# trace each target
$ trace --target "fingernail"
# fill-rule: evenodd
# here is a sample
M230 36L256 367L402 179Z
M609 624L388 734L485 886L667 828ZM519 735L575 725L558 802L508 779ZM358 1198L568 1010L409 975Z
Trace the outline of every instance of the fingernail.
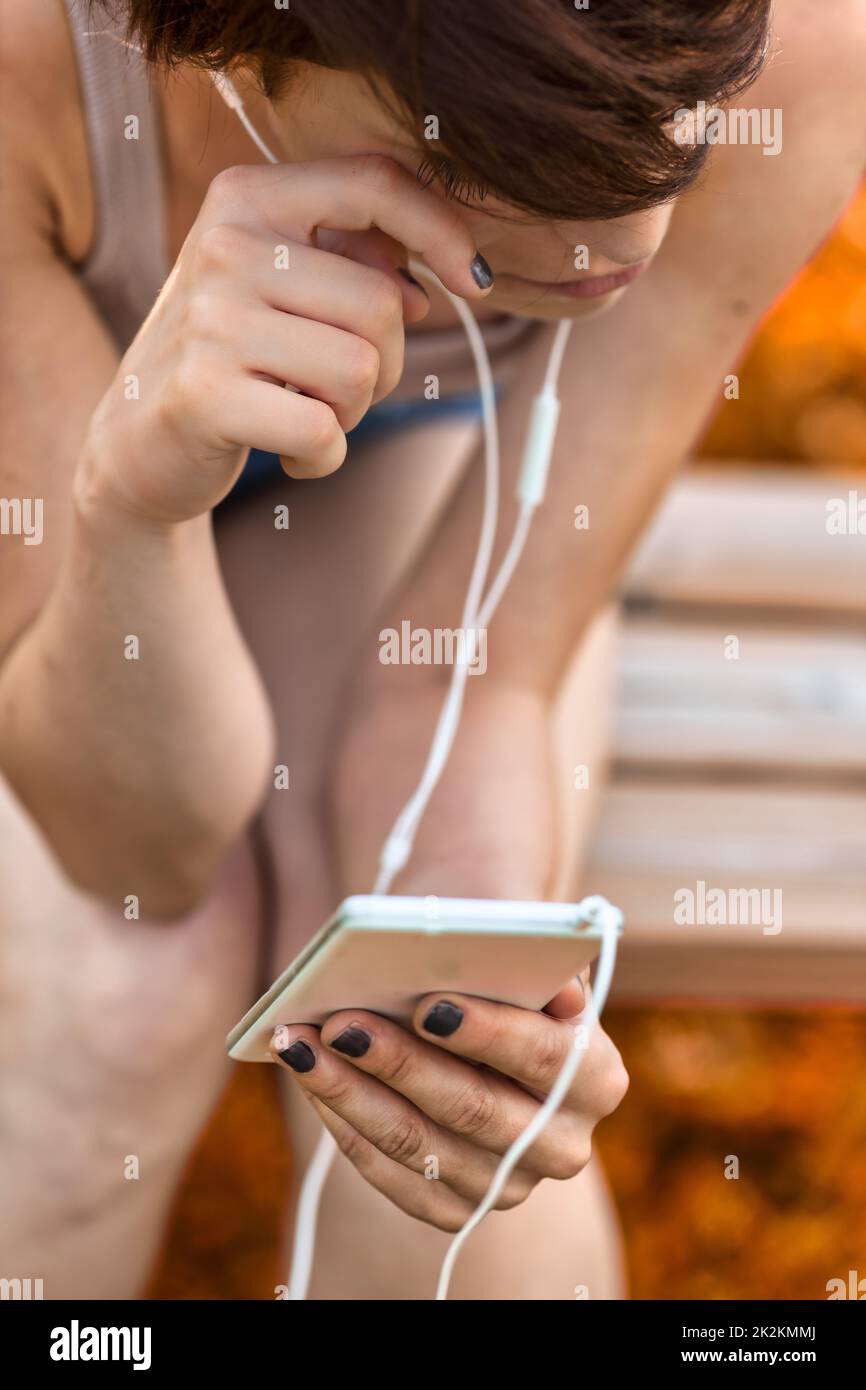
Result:
M299 1039L278 1054L296 1073L307 1073L313 1069L316 1059L313 1050L305 1040Z
M363 1029L355 1025L351 1025L345 1029L329 1044L332 1048L345 1055L355 1058L363 1056L368 1050L372 1040L370 1035Z
M440 1001L431 1008L424 1019L422 1025L424 1030L436 1036L447 1037L453 1034L460 1025L463 1019L463 1012L459 1007L447 1001Z
M475 282L480 288L485 289L489 288L493 284L494 278L493 273L487 261L480 253L476 253L470 265L470 272Z
M428 292L422 283L406 268L401 266L397 266L396 270L404 279L414 287L420 290L429 298Z

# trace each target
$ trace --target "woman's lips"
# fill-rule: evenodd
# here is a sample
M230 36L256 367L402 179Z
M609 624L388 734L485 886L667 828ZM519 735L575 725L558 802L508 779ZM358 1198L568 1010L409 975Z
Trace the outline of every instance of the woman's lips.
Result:
M650 262L649 258L611 274L588 277L578 280L555 282L539 282L516 276L498 275L496 280L513 280L547 298L590 299L604 296L627 285L636 279L646 268Z

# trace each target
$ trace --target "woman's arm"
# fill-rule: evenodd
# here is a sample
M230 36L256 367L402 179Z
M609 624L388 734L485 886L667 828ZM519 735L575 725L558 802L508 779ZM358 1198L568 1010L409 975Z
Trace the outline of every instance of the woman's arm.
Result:
M6 211L8 299L3 387L7 402L6 480L41 497L53 548L38 565L22 542L7 556L12 594L5 636L11 647L0 675L0 766L75 882L110 897L137 894L149 915L177 914L193 907L263 792L272 739L266 698L223 593L210 532L210 511L232 489L250 446L276 452L293 477L321 477L342 465L346 432L400 379L404 321L427 313L427 296L398 275L318 248L314 228L379 229L395 243L418 247L450 289L470 299L484 294L473 273L477 250L462 218L388 158L374 156L227 169L216 176L157 301L119 365L78 286L54 249L61 202L46 175L43 105L25 90L12 55L9 66L14 97L3 148L14 204ZM290 276L274 250L287 240L293 245ZM61 402L44 394L55 380L63 383Z
M43 113L55 111L53 92L39 92L40 67L15 50L50 38L10 23L4 44L4 121L0 139L3 189L0 409L0 498L42 506L42 542L30 545L18 534L0 535L0 768L39 823L69 875L85 888L117 898L138 893L144 911L169 914L185 908L254 807L269 754L269 716L261 687L234 621L221 583L207 515L171 529L73 502L73 480L91 414L117 370L117 354L58 248L58 214L51 170L57 151ZM125 642L133 634L141 644L139 660L127 660ZM44 74L49 87L59 77L48 54Z
M866 164L866 90L863 86L866 34L860 6L843 4L832 21L799 0L779 6L782 51L743 102L783 110L782 153L766 157L758 147L716 147L704 182L677 206L670 232L656 263L607 314L575 324L560 380L563 413L545 501L536 516L526 550L487 640L487 674L468 680L464 722L451 761L422 825L410 870L419 892L467 892L466 863L488 860L495 841L503 880L532 885L526 896L544 890L545 869L537 869L541 843L528 835L524 806L550 802L548 766L537 756L534 773L520 752L521 738L538 745L551 695L594 613L613 588L650 514L724 391L724 379L758 321L832 226ZM368 887L382 839L419 776L451 668L382 666L374 637L363 649L371 654L351 685L334 773L334 833L345 886L359 892ZM377 627L454 627L459 619L478 531L483 473L478 455L409 579L383 612ZM496 564L515 521L514 487L532 398L542 379L551 335L544 334L527 357L499 411L504 484ZM525 789L510 807L504 804L509 769ZM508 710L514 731L484 732ZM495 875L485 874L480 892L496 895ZM588 527L575 528L575 507L587 508Z

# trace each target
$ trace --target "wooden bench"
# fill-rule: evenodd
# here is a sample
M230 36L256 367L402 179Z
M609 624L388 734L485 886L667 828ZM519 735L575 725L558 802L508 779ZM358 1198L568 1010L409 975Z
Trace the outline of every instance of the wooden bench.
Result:
M859 487L851 476L778 467L759 471L704 465L687 471L674 487L634 560L625 585L610 775L582 879L587 890L602 892L624 908L627 924L615 989L616 1001L862 1002L866 996L866 535L827 533L827 503ZM675 918L675 894L703 882L706 890L781 890L782 930L772 935L754 920L680 925Z

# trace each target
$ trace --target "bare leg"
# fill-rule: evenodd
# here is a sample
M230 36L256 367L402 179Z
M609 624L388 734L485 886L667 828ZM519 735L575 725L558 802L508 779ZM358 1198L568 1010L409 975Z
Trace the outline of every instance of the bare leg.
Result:
M436 510L476 438L473 427L463 424L431 430L413 430L359 450L333 479L252 498L223 554L242 621L268 683L280 725L280 757L291 769L291 791L273 793L266 818L280 892L271 975L279 972L334 908L336 893L326 858L320 808L337 694L349 670L359 636L435 521ZM612 1208L595 1164L570 1183L545 1183L522 1209L489 1218L465 1252L454 1283L455 1297L574 1299L576 1286L587 1286L591 1299L623 1296L619 1248ZM406 1299L431 1297L448 1237L409 1218L372 1190L340 1155L326 1187L312 1297ZM287 1078L285 1092L297 1172L303 1173L320 1129L316 1117ZM570 786L573 758L598 768L600 733L576 749L563 744L562 771ZM573 686L589 713L591 681L600 692L597 660ZM291 530L274 532L272 508L278 499L290 502ZM563 730L573 736L577 723L565 711ZM563 856L563 880L575 871ZM603 631L595 639L599 655L606 643Z
M167 1211L183 1164L228 1075L223 1036L254 994L259 943L256 873L248 847L239 847L207 902L184 922L169 925L125 919L122 903L107 908L73 889L61 876L35 828L0 781L0 1175L0 1277L43 1279L45 1298L133 1298L141 1292L163 1232Z
M451 1299L502 1300L514 1299L567 1301L582 1298L609 1300L625 1297L622 1260L614 1214L599 1163L594 1158L580 1176L566 1183L544 1182L521 1207L505 1213L492 1213L467 1242L456 1267L449 1294ZM310 1297L314 1299L430 1300L435 1296L438 1274L452 1236L408 1218L368 1185L341 1154L337 1155L323 1195ZM303 1172L318 1135L318 1121L312 1109L294 1095L287 1099L297 1171Z

